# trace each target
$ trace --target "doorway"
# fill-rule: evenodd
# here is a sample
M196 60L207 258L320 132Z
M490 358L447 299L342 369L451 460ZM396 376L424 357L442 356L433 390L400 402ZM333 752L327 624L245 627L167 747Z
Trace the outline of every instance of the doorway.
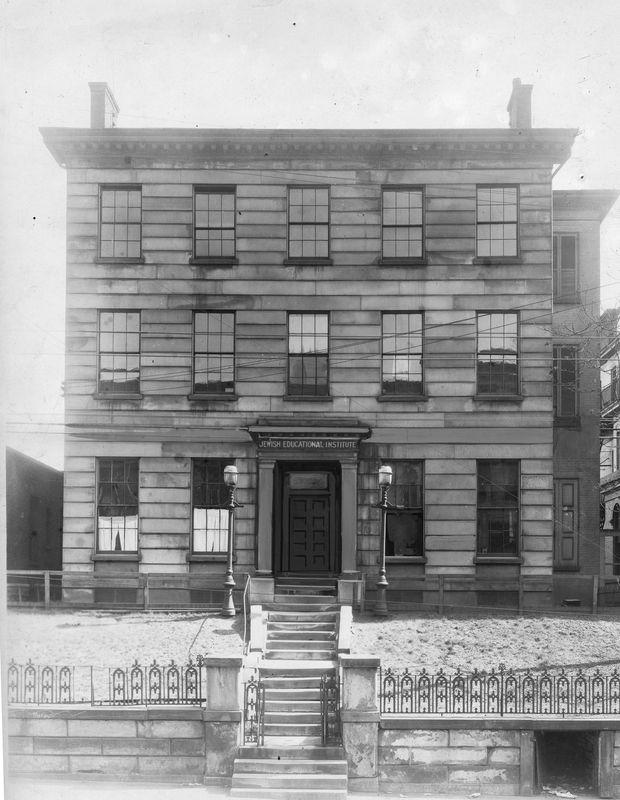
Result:
M275 482L275 516L276 534L274 538L276 571L282 574L336 574L339 568L340 552L339 517L340 511L340 465L332 462L296 462L278 464L278 478Z

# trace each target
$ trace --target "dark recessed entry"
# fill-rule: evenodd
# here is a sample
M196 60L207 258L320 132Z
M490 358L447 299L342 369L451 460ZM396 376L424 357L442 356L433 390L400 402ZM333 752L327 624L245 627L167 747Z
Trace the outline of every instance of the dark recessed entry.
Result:
M567 790L574 794L594 793L598 791L598 771L597 766L599 731L541 731L536 734L536 756L538 788L549 787Z

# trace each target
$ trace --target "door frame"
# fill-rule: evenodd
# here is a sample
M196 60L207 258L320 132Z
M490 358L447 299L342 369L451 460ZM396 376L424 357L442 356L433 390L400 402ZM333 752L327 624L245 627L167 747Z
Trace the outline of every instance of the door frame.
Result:
M285 489L286 476L291 472L329 472L330 498L330 540L329 544L330 558L330 566L328 570L315 573L309 571L302 574L338 575L340 570L341 552L341 533L340 528L341 506L341 470L339 461L293 461L283 461L278 460L275 465L273 511L274 526L273 547L274 575L294 574L283 564L287 549L284 545L284 538L287 527L288 509L283 507L288 498ZM308 495L313 494L310 489Z

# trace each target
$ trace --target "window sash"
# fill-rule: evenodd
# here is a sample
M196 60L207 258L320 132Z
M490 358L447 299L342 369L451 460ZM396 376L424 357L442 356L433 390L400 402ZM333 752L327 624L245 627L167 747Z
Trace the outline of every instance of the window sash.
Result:
M236 188L194 188L194 257L199 258L234 258L236 251Z
M329 316L323 313L311 314L288 314L288 357L287 394L292 395L317 396L327 396L329 392Z
M518 211L519 195L517 186L478 186L476 193L476 251L478 257L509 257L518 255Z
M578 412L578 373L577 369L578 359L578 348L574 346L554 345L554 411L557 418L575 417Z
M193 389L194 393L234 394L235 388L235 312L194 312L193 337L194 352L193 359Z
M303 187L289 187L288 198L288 254L290 258L329 258L329 208L330 204L329 187L321 186L305 186Z
M423 313L383 313L382 318L382 394L387 395L410 394L423 395Z
M100 186L99 216L99 257L106 259L141 259L142 219L142 209L141 205L142 193L141 187L133 186Z
M519 393L518 314L512 313L478 312L477 317L477 368L476 373L477 395L515 395Z
M382 189L382 258L408 258L421 259L423 255L423 190L418 188L395 187Z
M422 460L389 460L382 462L392 468L393 481L388 493L389 508L386 517L386 557L419 557L424 555L424 465Z
M477 463L477 551L478 555L517 556L519 551L520 527L520 477L519 462L512 460L484 460Z
M103 394L138 394L140 390L140 311L99 311L98 323L98 393Z
M139 461L135 459L98 459L97 464L97 551L102 552L138 552L139 479Z
M192 552L199 554L222 554L227 552L229 511L226 507L228 500L228 490L224 482L224 467L231 463L230 459L205 458L207 459L192 459Z
M577 234L556 234L553 238L553 286L554 298L560 302L572 300L577 292Z

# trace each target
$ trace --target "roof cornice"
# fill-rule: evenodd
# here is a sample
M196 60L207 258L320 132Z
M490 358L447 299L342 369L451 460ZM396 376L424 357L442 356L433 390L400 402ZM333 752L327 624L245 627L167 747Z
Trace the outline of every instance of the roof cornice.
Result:
M414 129L356 129L270 130L248 129L153 129L125 128L95 129L41 128L42 136L51 153L61 166L127 166L135 157L139 162L169 160L177 164L226 161L245 162L249 165L315 158L326 160L327 164L343 162L389 164L395 161L413 162L439 158L458 161L469 158L482 163L499 159L554 164L562 163L569 157L572 144L577 131L573 129Z
M556 215L562 211L570 211L577 212L584 216L601 221L605 218L616 201L620 194L617 190L553 190L553 207Z

